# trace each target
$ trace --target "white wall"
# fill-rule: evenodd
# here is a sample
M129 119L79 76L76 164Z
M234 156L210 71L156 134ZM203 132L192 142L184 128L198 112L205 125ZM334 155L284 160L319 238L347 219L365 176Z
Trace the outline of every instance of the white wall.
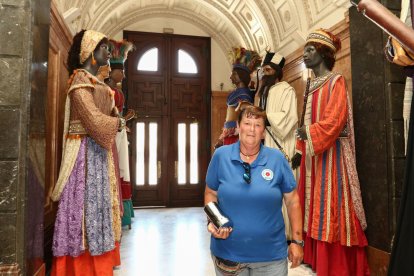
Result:
M163 32L163 28L174 28L174 34L189 35L211 37L211 36L202 30L193 25L181 20L170 18L152 18L142 20L139 22L125 28L125 30L132 31L137 31L161 33ZM224 83L223 91L228 91L233 88L230 79L231 69L231 65L227 57L227 53L221 49L215 39L211 38L211 89L214 91L220 91L220 83ZM114 39L122 39L122 31L114 36Z

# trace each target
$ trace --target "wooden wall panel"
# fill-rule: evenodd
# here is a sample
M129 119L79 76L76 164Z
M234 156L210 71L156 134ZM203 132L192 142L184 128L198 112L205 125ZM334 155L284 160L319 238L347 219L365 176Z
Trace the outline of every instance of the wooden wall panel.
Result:
M44 238L45 256L46 265L50 266L51 257L51 248L53 236L53 231L57 205L51 201L50 197L57 179L59 171L62 152L62 143L64 111L66 96L68 73L66 61L67 61L68 51L72 42L72 36L62 17L59 13L56 7L56 3L52 0L51 7L51 21L49 39L48 81L47 109L46 128L46 172L45 195L44 218L45 240Z
M227 108L226 99L230 92L216 91L212 91L211 108L211 152L215 151L214 150L214 146L216 142L222 131L223 126L225 121Z

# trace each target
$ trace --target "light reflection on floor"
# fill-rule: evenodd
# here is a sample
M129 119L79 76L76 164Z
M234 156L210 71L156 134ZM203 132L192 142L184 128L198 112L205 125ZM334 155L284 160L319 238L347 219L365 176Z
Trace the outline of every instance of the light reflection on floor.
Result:
M131 231L124 227L121 248L121 266L114 271L114 276L215 276L209 250L210 236L206 229L206 220L202 208L158 208L156 209L135 209L135 217L133 220ZM308 267L302 266L295 269L289 270L289 276L298 276L315 275Z

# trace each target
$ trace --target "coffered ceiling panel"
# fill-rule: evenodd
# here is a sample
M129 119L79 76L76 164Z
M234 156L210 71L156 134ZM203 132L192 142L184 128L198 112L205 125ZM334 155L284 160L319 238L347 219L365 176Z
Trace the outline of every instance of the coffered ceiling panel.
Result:
M260 27L260 23L257 17L253 8L246 4L246 2L240 2L242 3L235 12L240 19L241 23L243 21L246 28L251 30Z
M95 29L114 37L125 29L131 30L129 26L138 26L140 21L157 20L164 18L175 18L201 29L215 40L225 53L231 46L240 45L251 48L263 53L267 47L286 55L300 47L309 32L314 29L321 27L328 28L343 19L345 13L350 6L349 1L343 0L54 0L73 33L77 32L82 29Z
M282 27L282 32L284 33L288 33L297 28L297 24L295 24L295 22L292 17L291 8L288 2L284 2L277 10L278 14L281 19Z

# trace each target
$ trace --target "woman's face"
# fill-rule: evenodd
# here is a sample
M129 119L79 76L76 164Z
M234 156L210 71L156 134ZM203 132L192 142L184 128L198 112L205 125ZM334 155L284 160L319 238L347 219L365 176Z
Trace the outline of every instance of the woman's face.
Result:
M265 127L263 118L260 117L258 118L243 116L241 121L239 124L239 138L240 142L246 145L255 146L260 145L262 139L264 139Z
M99 45L97 49L95 49L94 53L94 57L96 61L98 66L104 66L108 64L110 59L111 55L108 48L108 44L104 42Z
M304 49L303 59L306 67L310 69L314 68L320 65L323 61L322 57L321 56L313 45L306 45Z

